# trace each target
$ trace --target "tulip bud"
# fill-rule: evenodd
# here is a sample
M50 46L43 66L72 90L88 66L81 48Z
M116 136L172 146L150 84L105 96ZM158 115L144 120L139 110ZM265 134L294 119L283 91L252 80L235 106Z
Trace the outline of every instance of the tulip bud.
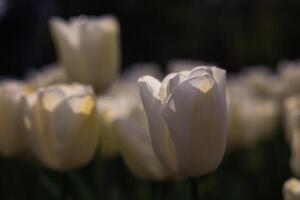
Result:
M131 171L136 175L140 177L145 179L156 180L162 180L171 176L167 171L161 164L157 158L155 154L152 146L148 128L146 116L143 109L137 105L131 112L127 117L116 119L115 125L118 129L117 135L120 151L123 157L125 162Z
M291 178L286 181L285 182L283 188L283 192L284 200L299 200L300 198L300 181L298 179L294 178Z
M299 88L300 82L300 62L298 61L281 61L278 65L277 67L280 80L279 84L281 84L285 87L284 88L282 96L287 96L297 94L300 92L300 86Z
M21 99L26 94L30 93L30 89L29 86L17 81L2 81L0 84L0 118L0 152L6 156L10 156L20 154L24 154L28 153L29 149L30 149L27 140L25 133L25 128L23 124L22 114Z
M97 91L101 91L107 88L116 77L118 73L120 62L119 24L116 18L112 16L98 17L91 17L81 16L76 18L72 18L69 23L60 18L52 18L50 21L50 27L58 52L61 61L66 71L68 78L72 81L78 81L87 84L91 84Z
M239 77L241 81L243 84L251 89L253 94L259 97L269 98L273 98L277 99L281 98L283 87L283 86L279 80L278 76L273 73L268 66L251 66L244 70ZM276 87L272 86L276 85Z
M100 130L100 146L99 144L100 151L103 157L109 159L114 157L118 154L119 150L118 143L117 145L116 135L115 120L120 117L127 115L129 109L127 103L121 98L116 98L106 95L108 96L102 96L98 97L97 102L97 109L99 117L99 123L101 127Z
M291 96L284 99L283 104L284 125L285 129L285 136L286 140L290 145L291 139L293 134L298 132L300 135L299 123L300 109L300 95L293 95L295 96Z
M291 169L294 174L299 177L300 175L300 132L296 132L298 133L293 133L291 139L291 152L290 163ZM300 118L300 114L298 117L298 124L299 124Z
M127 118L130 112L134 109L140 105L140 101L136 82L139 76L137 75L146 74L151 74L159 76L160 74L156 65L150 63L146 64L140 63L142 64L136 64L130 67L119 80L113 83L105 95L99 96L97 100L97 106L100 119L101 128L100 139L100 151L105 158L111 158L115 156L118 152L118 146L116 143L116 132L119 132L116 129L115 123L117 119L122 119Z
M252 92L247 86L243 86L239 81L230 81L226 88L227 92L228 114L229 121L228 130L228 150L234 150L243 147L250 147L255 145L261 141L269 139L273 136L278 123L279 113L279 106L277 101L272 99L266 98L261 98L256 96Z
M77 168L83 166L91 160L95 152L98 142L99 135L98 126L98 120L96 108L95 96L91 88L78 84L70 85L57 85L41 88L34 94L28 96L23 99L24 112L25 114L24 119L25 125L28 130L28 136L35 154L42 163L48 167L57 170L68 170Z
M61 66L57 64L49 64L41 69L41 70L37 72L33 72L29 74L28 80L31 85L35 88L38 89L39 87L43 87L61 83L63 83L67 82L67 78L65 74L65 72Z
M155 152L158 158L164 166L172 172L185 176L198 176L206 174L216 169L222 161L225 149L227 136L226 131L227 127L226 106L226 101L224 88L226 72L224 70L214 67L197 67L192 70L169 74L162 82L150 76L144 76L138 81L142 102L146 112L147 116L152 143Z

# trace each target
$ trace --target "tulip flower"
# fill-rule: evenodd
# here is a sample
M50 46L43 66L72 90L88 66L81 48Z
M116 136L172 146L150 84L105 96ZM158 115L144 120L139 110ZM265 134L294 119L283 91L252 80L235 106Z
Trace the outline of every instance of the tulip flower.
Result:
M37 72L33 72L29 74L28 81L34 88L38 89L39 87L43 87L67 82L67 78L65 72L62 67L58 64L50 64L41 68L41 70Z
M285 135L286 141L290 144L293 133L294 134L300 133L299 119L300 115L300 95L296 95L288 97L283 101L283 109L284 119Z
M298 177L300 176L300 136L299 131L298 133L294 133L291 138L291 150L290 165L293 173ZM300 120L300 116L298 116L298 124Z
M30 142L34 152L38 159L46 166L52 169L64 171L74 169L83 166L91 160L95 152L98 143L99 135L95 96L91 87L84 86L79 84L65 85L61 84L38 89L36 93L23 98L24 114L24 120Z
M98 97L98 111L100 119L101 128L100 137L100 149L104 158L111 158L120 153L129 169L136 175L141 178L151 180L161 180L169 177L169 173L167 171L160 163L156 157L151 143L146 116L141 104L138 93L138 89L132 82L136 76L134 73L124 77L113 86L107 95ZM144 67L140 67L138 73L139 74L144 72Z
M96 17L91 17L81 16L76 18L72 18L69 22L65 22L63 19L55 17L50 20L50 27L55 44L58 50L58 53L60 60L65 68L68 78L72 81L78 81L86 84L90 84L94 87L96 91L101 91L107 88L117 76L120 63L119 23L116 18L112 16Z
M100 151L103 157L109 159L115 157L119 152L119 148L116 137L117 133L116 132L118 131L115 126L115 120L122 117L126 116L129 111L130 107L127 103L122 97L118 98L107 95L108 96L102 96L98 97L97 102L97 109L99 117L99 124L101 125L100 132L100 146L99 144Z
M294 178L291 178L286 181L285 182L283 188L283 192L284 200L299 200L300 198L300 181L298 179Z
M5 156L11 156L16 155L25 154L29 153L30 149L27 141L25 132L25 128L23 124L22 112L21 99L26 94L30 93L30 87L21 82L12 80L9 80L0 82L0 131L0 152Z
M228 130L228 150L232 151L233 150L238 149L242 147L250 147L254 146L260 142L264 140L270 139L274 134L277 127L279 116L279 104L276 100L269 98L265 98L257 96L255 92L248 87L236 80L232 80L228 82L226 90L227 92L228 114L229 121Z
M278 74L280 81L276 84L283 85L284 88L282 96L287 96L296 94L300 92L300 86L299 88L300 82L300 62L298 61L280 61L277 67L278 73Z
M120 152L125 162L131 171L136 175L144 179L153 180L162 180L170 177L170 175L166 169L162 165L157 158L155 154L152 146L148 128L147 123L147 119L144 111L141 106L136 105L136 107L132 108L130 113L128 113L127 117L119 118L115 121L115 125L118 130L117 135Z
M197 67L190 71L185 71L170 74L161 82L150 76L141 77L138 81L142 102L147 116L152 144L155 152L158 158L165 167L173 173L185 176L200 176L211 172L218 167L223 158L226 144L227 130L226 101L224 88L226 71L215 67L206 67Z
M150 74L159 77L160 73L157 66L151 63L139 63L130 66L124 73L122 77L117 81L113 83L105 95L98 96L97 102L97 106L100 119L101 128L100 137L100 151L105 158L112 158L119 153L118 144L116 143L116 139L118 130L116 127L116 121L120 119L127 119L131 112L141 106L140 99L136 82L140 75Z
M280 81L278 76L274 73L271 70L268 66L250 66L239 75L240 82L251 89L254 95L258 96L259 97L268 98L279 99L282 97L282 93L284 89L285 89L283 85ZM276 85L276 87L272 86Z

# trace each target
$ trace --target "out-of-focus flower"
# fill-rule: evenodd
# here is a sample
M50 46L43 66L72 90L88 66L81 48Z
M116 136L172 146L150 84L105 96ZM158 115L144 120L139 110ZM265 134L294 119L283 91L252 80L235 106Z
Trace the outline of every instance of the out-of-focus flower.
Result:
M296 133L300 134L300 126L298 125L300 121L300 95L295 95L293 96L287 97L283 102L283 110L284 118L285 136L287 141L289 144L292 137L293 134Z
M291 150L290 165L293 173L298 177L300 176L300 136L299 132L297 133L293 133L291 136ZM298 125L299 123L300 119L300 115L298 118ZM299 126L300 129L300 125L297 126Z
M22 113L21 98L25 95L31 92L30 86L18 81L10 80L0 82L0 117L0 150L2 154L6 156L10 156L29 153L30 149L28 143L25 132L25 128L23 122Z
M101 91L107 88L118 75L121 54L120 56L119 24L116 18L112 16L96 17L79 16L81 17L72 18L69 22L65 22L62 18L52 18L50 21L50 26L52 33L58 52L62 64L65 68L68 78L72 81L78 81L84 83L93 85L96 91Z
M158 158L165 167L173 173L185 176L198 176L206 174L216 169L223 158L226 144L227 130L227 125L226 102L224 87L226 74L225 70L214 67L207 67L203 66L194 68L193 70L170 74L161 82L150 76L141 77L138 82L140 90L141 99L147 115L152 143L155 152Z
M282 95L283 97L295 94L300 93L300 61L282 61L277 65L278 74L280 81L277 82L277 85L283 85L284 89L282 92Z
M159 77L160 73L159 69L156 65L149 63L140 63L132 66L124 72L124 75L120 79L113 83L105 95L98 96L97 104L101 127L100 150L105 158L112 158L119 152L116 137L118 131L115 126L116 121L120 119L127 119L131 112L136 109L141 107L140 97L138 93L137 80L140 75L150 74Z
M141 104L136 81L140 75L150 74L159 76L160 74L156 67L154 69L153 65L144 65L139 64L129 68L124 74L121 79L114 83L113 85L107 93L107 95L98 97L98 110L102 127L101 125L100 149L104 157L109 158L119 153L121 154L125 162L133 174L145 179L156 180L161 180L169 177L169 173L167 171L160 163L156 157L151 142L145 114Z
M276 98L276 99L281 98L282 92L284 90L284 86L283 85L279 80L277 75L271 71L269 67L265 66L252 66L247 68L247 70L244 70L239 76L240 82L251 89L254 95L261 97ZM276 85L276 87L273 86Z
M273 135L277 127L279 115L279 105L277 101L269 98L263 98L255 96L252 91L235 80L236 81L230 81L227 87L228 119L229 117L228 136L228 150L230 151L242 147L247 147L252 146L263 140L270 139Z
M291 178L286 181L285 182L283 186L283 192L284 200L299 200L300 198L300 181L298 179L294 178Z
M37 72L33 72L29 74L28 81L34 88L38 89L39 87L43 87L61 83L63 83L67 82L67 78L64 69L58 64L49 64L41 69L41 70Z
M130 112L126 117L119 118L115 121L115 125L118 130L117 135L120 152L130 170L136 175L145 179L158 180L168 179L170 175L167 171L161 164L157 158L155 154L152 146L148 128L147 123L146 115L140 104L137 104Z
M119 152L119 148L116 137L117 137L117 133L118 129L116 129L115 125L115 121L119 118L126 118L128 115L132 106L136 102L132 101L129 101L122 96L112 96L106 95L108 96L102 96L98 97L97 103L97 107L99 118L99 124L101 125L100 134L100 145L99 145L101 153L105 158L111 158L115 156Z
M38 159L45 165L50 168L63 171L77 168L82 166L91 160L95 152L99 139L98 120L96 106L95 96L91 87L84 86L79 84L65 85L55 85L39 89L36 93L25 97L23 100L24 112L24 120L30 142L34 152Z

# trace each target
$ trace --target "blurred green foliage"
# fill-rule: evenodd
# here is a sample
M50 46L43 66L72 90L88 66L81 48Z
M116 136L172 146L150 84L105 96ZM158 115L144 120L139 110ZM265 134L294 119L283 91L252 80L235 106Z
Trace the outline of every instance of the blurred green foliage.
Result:
M180 200L189 199L190 191L190 184L188 180L177 182L148 182L135 177L126 167L120 158L109 161L103 161L98 154L93 161L85 167L79 170L65 173L61 173L48 170L31 161L9 160L2 158L0 162L1 177L0 178L0 199L7 200L18 199L22 200L47 199L79 199L92 200L96 199L119 200L150 200L154 199L163 200ZM282 135L278 135L271 141L262 143L251 149L243 149L226 155L221 165L216 171L209 175L199 178L198 182L200 199L210 200L221 199L227 200L238 199L249 200L282 199L282 185L285 180L291 176L289 168L289 151Z

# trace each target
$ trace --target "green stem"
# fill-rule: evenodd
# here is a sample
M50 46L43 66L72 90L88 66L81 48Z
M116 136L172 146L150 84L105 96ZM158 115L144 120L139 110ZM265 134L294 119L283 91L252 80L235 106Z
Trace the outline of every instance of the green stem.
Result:
M198 186L197 179L195 178L191 178L190 180L191 188L190 186L191 192L191 200L198 200L199 198L198 190Z

